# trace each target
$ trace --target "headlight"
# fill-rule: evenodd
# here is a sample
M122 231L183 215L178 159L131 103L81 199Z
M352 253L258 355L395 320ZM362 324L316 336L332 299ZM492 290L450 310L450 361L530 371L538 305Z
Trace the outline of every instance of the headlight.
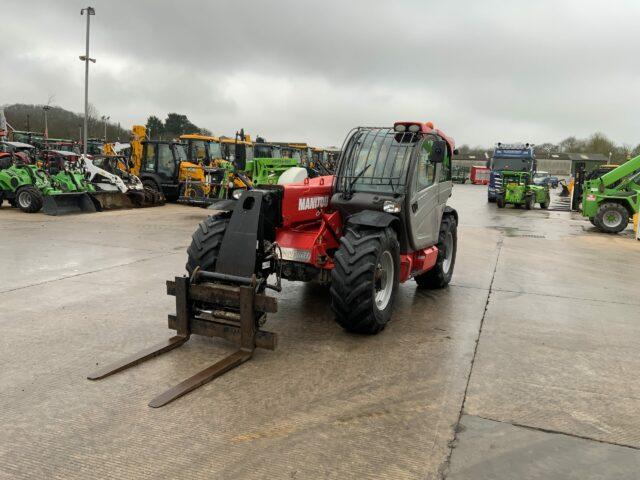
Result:
M389 213L399 213L401 210L401 204L395 201L386 200L383 204L383 211Z
M241 189L237 189L232 192L232 197L237 200L242 196L243 190Z
M234 183L232 182L228 182L228 188L231 189L234 187Z
M413 133L416 133L420 131L421 130L421 126L417 124L413 124L409 126L408 130Z

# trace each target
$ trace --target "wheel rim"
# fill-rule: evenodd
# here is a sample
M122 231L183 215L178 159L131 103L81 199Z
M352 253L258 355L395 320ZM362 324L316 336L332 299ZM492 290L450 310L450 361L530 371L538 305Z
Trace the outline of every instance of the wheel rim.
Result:
M613 228L617 227L622 221L622 216L619 211L611 210L613 211L608 211L604 213L603 219L603 223L606 227Z
M390 252L384 251L377 264L374 276L375 296L375 302L378 309L383 310L387 307L390 301L394 283L394 263Z
M451 266L453 255L453 236L451 232L447 232L444 243L445 257L443 263L443 270L445 274L448 273Z
M31 196L27 193L29 192L21 192L18 198L18 202L21 208L29 208L31 205Z

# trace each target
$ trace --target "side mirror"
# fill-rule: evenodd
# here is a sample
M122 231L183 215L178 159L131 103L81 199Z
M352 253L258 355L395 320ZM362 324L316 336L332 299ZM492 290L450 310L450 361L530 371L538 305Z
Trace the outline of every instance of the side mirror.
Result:
M453 151L453 155L457 155L459 154L459 150L458 149L454 149Z
M430 161L435 164L443 162L445 157L446 147L446 142L441 140L436 140L433 142L433 146L430 157Z

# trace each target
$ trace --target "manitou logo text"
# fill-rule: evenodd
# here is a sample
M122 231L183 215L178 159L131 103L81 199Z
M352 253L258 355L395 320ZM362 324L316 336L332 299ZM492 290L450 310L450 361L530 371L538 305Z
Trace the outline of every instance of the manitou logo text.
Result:
M312 210L328 206L329 198L328 196L317 196L313 197L301 197L299 200L298 210L301 211L308 210Z

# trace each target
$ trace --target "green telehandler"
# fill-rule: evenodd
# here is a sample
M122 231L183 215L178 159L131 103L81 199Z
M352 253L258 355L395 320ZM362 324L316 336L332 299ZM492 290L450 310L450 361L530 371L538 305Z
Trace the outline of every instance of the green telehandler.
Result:
M582 209L582 215L590 220L593 225L601 231L607 233L618 233L627 228L629 221L633 216L638 214L640 191L640 154L614 169L596 178L585 181L583 186Z
M530 172L524 171L501 171L502 185L496 189L496 200L498 208L504 208L506 205L511 204L518 208L522 206L529 210L534 208L535 204L539 203L542 209L547 209L550 201L549 185L534 185L532 182L532 176Z

